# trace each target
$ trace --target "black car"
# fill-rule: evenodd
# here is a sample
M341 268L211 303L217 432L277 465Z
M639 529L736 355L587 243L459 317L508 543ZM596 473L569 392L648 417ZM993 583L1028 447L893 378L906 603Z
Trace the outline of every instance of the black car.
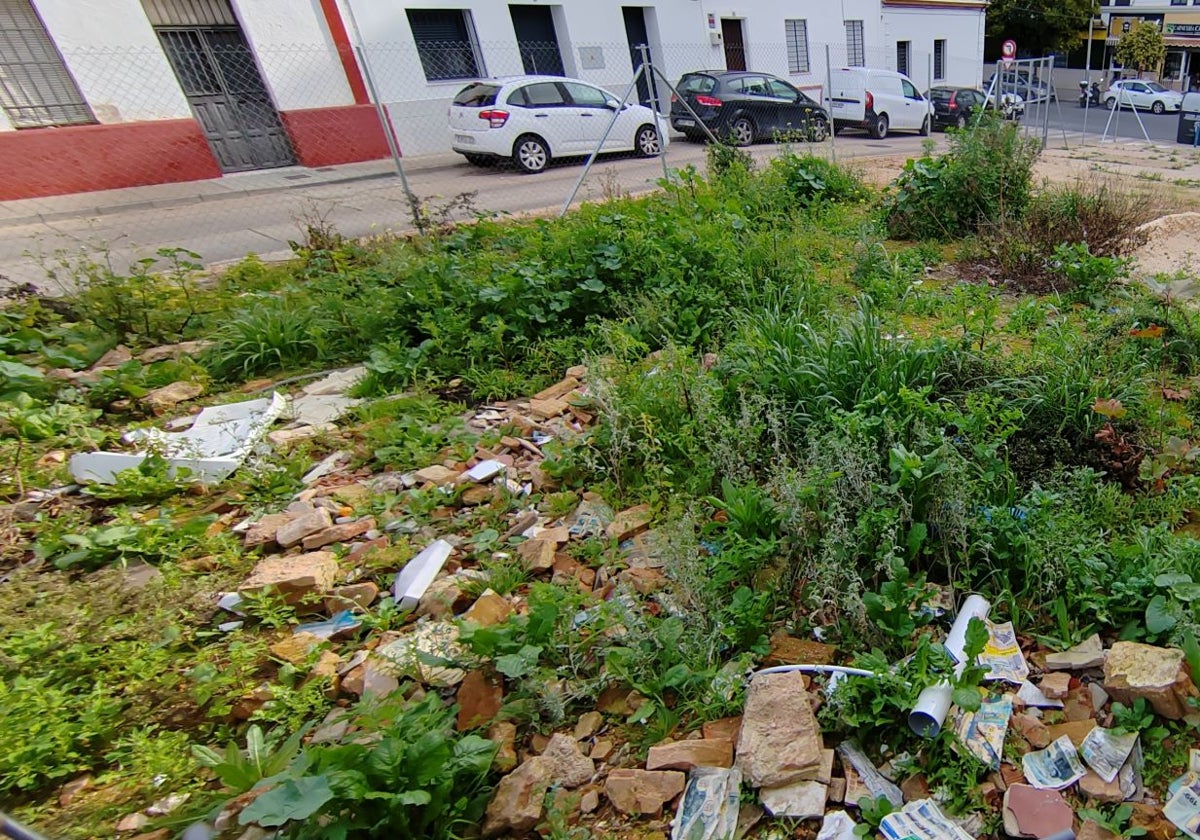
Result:
M930 89L926 95L933 107L933 127L945 129L952 126L960 129L965 128L973 117L983 108L987 107L987 98L982 91L973 88L938 86Z
M804 93L782 79L764 73L720 70L691 72L684 75L675 88L695 113L695 118L676 96L672 96L670 116L672 127L692 140L708 137L703 127L697 124L696 117L719 139L741 146L763 139L796 133L810 142L822 142L829 134L830 121L827 111Z

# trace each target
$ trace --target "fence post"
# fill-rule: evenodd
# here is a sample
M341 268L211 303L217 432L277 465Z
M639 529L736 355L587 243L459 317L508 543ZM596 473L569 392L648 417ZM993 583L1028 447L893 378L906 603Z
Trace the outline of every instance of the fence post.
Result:
M832 76L830 50L830 46L827 42L825 45L825 59L827 75L826 84L826 97L828 104L831 162L837 163L836 152L836 130L833 113L834 113L832 90Z
M1085 84L1083 88L1084 97L1084 111L1081 138L1081 146L1086 146L1088 115L1090 110L1091 62L1093 44L1094 14L1091 14L1089 21L1088 39L1085 66Z
M639 50L642 66L649 69L643 70L643 75L647 78L651 109L654 115L654 130L659 139L660 153L664 179L670 178L667 162L667 139L659 122L659 99L657 89L657 82L648 45L641 44L636 48Z

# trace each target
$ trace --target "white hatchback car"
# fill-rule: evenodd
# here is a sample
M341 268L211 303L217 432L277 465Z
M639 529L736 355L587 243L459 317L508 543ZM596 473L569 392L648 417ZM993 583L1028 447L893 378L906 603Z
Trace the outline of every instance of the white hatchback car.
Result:
M570 78L535 75L474 81L457 94L448 112L452 148L474 165L485 165L500 159L511 159L526 173L542 172L553 158L589 155L597 146L615 113L616 120L603 145L601 152L634 152L642 156L657 156L668 139L666 118L657 115L658 132L655 128L656 115L652 109L636 104L620 105L620 98L588 82Z
M1119 100L1120 106L1148 109L1155 114L1161 114L1168 111L1181 111L1183 94L1166 88L1156 82L1127 79L1114 82L1105 93L1104 101L1107 108L1114 109Z

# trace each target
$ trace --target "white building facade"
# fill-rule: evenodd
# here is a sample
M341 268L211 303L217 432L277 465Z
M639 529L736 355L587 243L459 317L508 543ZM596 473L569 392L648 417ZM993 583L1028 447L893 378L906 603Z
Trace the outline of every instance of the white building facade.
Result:
M688 70L745 68L775 74L819 97L829 68L862 65L906 71L922 89L932 83L978 85L982 77L984 0L712 0L523 0L423 0L385 3L378 0L0 0L0 158L16 164L0 175L0 200L221 176L238 171L294 165L315 167L385 157L391 138L405 156L447 151L445 107L469 79L533 72L578 76L621 94L630 89L645 43L653 65L672 83ZM666 107L666 86L651 89L642 81L631 94L645 101L656 95ZM382 102L392 137L381 127L375 101Z

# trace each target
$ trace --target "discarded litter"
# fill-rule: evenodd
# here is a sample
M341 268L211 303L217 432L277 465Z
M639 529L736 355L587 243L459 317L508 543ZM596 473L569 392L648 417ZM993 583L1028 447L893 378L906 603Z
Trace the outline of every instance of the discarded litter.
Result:
M1040 688L1027 680L1022 682L1016 696L1026 707L1061 709L1064 705L1061 700L1047 698Z
M848 740L838 745L837 751L845 763L852 767L872 796L877 798L882 796L888 799L894 807L900 808L904 800L901 790L879 772L858 745Z
M918 697L915 706L909 716L909 725L913 732L923 737L932 738L939 733L951 705L953 690L949 681L944 681L924 689ZM974 617L984 621L990 609L990 602L978 595L971 595L964 602L952 626L944 645L947 651L960 666L964 664L967 628Z
M671 840L723 840L734 835L737 826L742 775L738 767L728 769L705 767L698 767L691 771L687 787L678 807L672 829Z
M329 639L340 634L352 631L362 624L361 619L355 618L351 610L342 610L329 619L322 621L298 625L293 630L293 634L308 633L322 639Z
M1031 785L1039 789L1048 790L1062 790L1082 778L1086 773L1086 769L1080 761L1075 748L1069 736L1063 735L1043 750L1028 753L1022 758L1024 775Z
M1133 750L1138 738L1138 732L1118 732L1097 726L1090 731L1080 745L1079 752L1089 767L1106 782L1114 781Z
M393 587L394 599L398 608L402 610L416 609L421 597L440 571L453 549L449 542L439 538L409 561L398 574Z
M1189 772L1187 783L1180 786L1172 795L1163 808L1163 815L1182 831L1195 840L1200 840L1200 776Z
M272 397L206 408L199 413L190 429L175 434L154 428L133 430L124 435L125 442L144 445L147 451L132 453L98 452L76 454L71 457L69 467L74 480L81 482L113 483L120 472L138 467L153 452L160 454L174 470L185 468L193 480L204 483L218 483L236 470L262 439L270 427L287 409L287 399L275 392Z
M932 800L922 799L910 803L901 810L885 816L880 823L879 832L887 840L906 840L906 838L918 838L918 840L972 840L971 836L944 815Z
M472 481L479 482L484 482L502 473L506 470L506 466L501 462L497 460L489 459L480 462L470 469L466 471L464 475Z
M989 633L988 641L980 658L980 664L988 668L987 680L997 680L1017 684L1023 683L1029 677L1029 668L1020 649L1012 622L1006 622L995 624L989 621L987 625Z
M994 700L984 700L977 712L962 712L959 716L955 730L958 737L971 753L994 770L999 769L1001 763L1004 740L1013 708L1011 695L1007 695Z
M815 840L856 840L855 828L857 823L843 810L834 810L826 813L820 829Z

